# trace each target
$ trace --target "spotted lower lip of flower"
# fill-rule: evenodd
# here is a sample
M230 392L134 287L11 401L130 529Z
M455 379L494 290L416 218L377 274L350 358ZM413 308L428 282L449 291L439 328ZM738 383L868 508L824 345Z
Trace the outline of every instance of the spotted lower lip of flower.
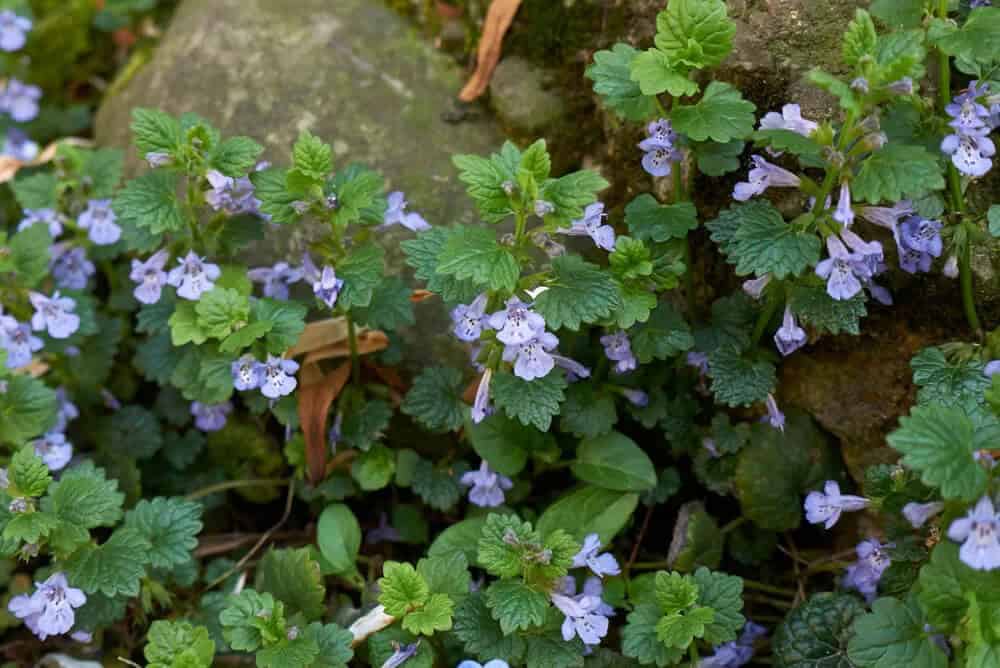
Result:
M239 391L246 391L256 389L261 385L261 378L259 372L259 362L251 355L244 355L231 364L231 373L233 378L234 388Z
M461 484L470 488L469 493L469 501L478 507L496 507L502 505L504 501L504 491L513 488L513 482L508 478L492 470L484 459L478 470L465 472L460 480Z
M297 381L294 376L299 367L298 362L269 355L266 363L258 363L257 370L260 380L260 388L263 395L271 399L277 399L291 394L297 388Z
M77 225L82 229L87 230L90 240L97 245L108 245L116 243L121 237L121 227L116 224L116 216L111 206L111 199L90 200L86 209L78 216Z
M600 342L604 348L605 355L611 361L615 362L614 372L620 374L625 373L636 369L638 365L637 360L632 351L629 337L623 330L615 333L600 337Z
M36 331L46 330L51 337L58 339L66 339L79 329L81 319L73 312L76 308L76 303L68 297L61 297L57 290L50 298L36 292L29 292L29 299L35 311L31 321L32 328Z
M545 322L541 315L534 312L529 305L522 302L515 297L511 297L507 302L504 310L491 314L487 322L491 328L497 331L497 339L506 345L516 345L528 342L535 338L540 332L544 331Z
M9 114L14 121L21 123L31 121L39 114L39 101L42 95L41 87L25 84L14 78L9 78L0 93L0 112Z
M555 360L551 352L558 344L558 339L551 333L542 331L534 338L524 343L505 346L502 357L504 361L514 363L514 374L523 380L530 381L547 376L555 366Z
M41 438L31 442L36 455L41 458L50 471L58 471L64 468L72 459L73 447L71 443L67 441L65 435L59 432L48 432Z
M1000 519L991 499L987 496L983 496L965 517L954 520L948 530L948 536L951 540L962 543L959 552L959 557L965 564L974 569L987 571L1000 568Z
M954 165L961 173L974 178L983 177L992 167L992 157L996 152L995 145L990 138L982 134L965 133L948 135L942 142L941 147L942 152L951 157Z
M485 315L485 310L487 303L487 295L483 293L477 296L469 305L460 304L451 311L451 318L454 326L453 333L460 341L471 342L479 340L484 326L488 327Z
M855 253L849 253L841 240L832 234L827 238L828 258L821 261L815 268L815 272L818 276L827 280L827 291L831 298L838 300L846 300L855 296L862 288L862 284L857 274L862 264L862 257Z
M35 583L36 590L31 595L23 594L12 598L8 604L8 610L16 617L24 621L29 630L41 640L45 640L50 636L62 635L70 631L75 622L74 609L86 604L87 597L82 590L71 587L64 572L56 572L42 583Z
M166 264L169 259L169 250L161 249L145 261L133 260L129 278L138 285L132 293L139 302L147 305L158 302L162 294L162 288L167 282L167 274L164 270Z
M179 266L172 268L167 277L167 284L175 287L179 297L193 301L197 301L203 293L212 290L215 286L214 282L222 274L218 265L205 262L191 250L184 258L178 258Z

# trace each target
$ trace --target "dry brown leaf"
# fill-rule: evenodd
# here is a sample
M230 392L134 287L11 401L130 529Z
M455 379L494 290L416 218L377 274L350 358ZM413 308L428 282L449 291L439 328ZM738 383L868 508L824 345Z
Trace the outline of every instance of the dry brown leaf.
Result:
M305 439L305 457L310 481L317 485L325 476L327 455L326 434L325 427L331 404L343 389L350 377L351 369L351 362L346 362L321 378L320 382L307 384L303 383L298 392L299 408L299 416Z
M476 69L458 96L463 102L472 102L484 93L502 53L502 41L513 20L521 4L521 0L493 0L488 9L478 50Z
M427 300L434 297L435 293L429 291L424 289L419 289L413 291L409 300L413 303L419 303Z
M478 388L482 378L482 374L476 376L473 380L467 387L463 393L462 398L465 403L472 404L474 403Z
M77 138L68 138L55 141L46 146L34 160L25 162L9 157L0 157L0 183L4 183L13 179L18 171L23 167L28 166L36 166L44 164L52 160L56 154L59 144L66 144L84 147L89 147L93 146L93 142L88 140Z
M342 317L337 317L308 323L296 343L285 355L290 358L298 356L342 341L346 342L348 337L348 331L346 319Z
M386 334L378 330L366 330L358 333L357 338L358 354L363 355L381 351L388 347L389 340ZM313 350L307 354L303 362L304 365L317 364L320 360L342 357L348 357L350 353L349 343L345 340L334 344L321 347Z

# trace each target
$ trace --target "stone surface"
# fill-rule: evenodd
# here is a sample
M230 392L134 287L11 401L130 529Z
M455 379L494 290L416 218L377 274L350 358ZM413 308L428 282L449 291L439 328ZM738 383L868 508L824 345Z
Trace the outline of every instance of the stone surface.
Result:
M515 134L535 135L564 118L567 110L558 90L553 84L553 76L531 64L527 59L517 56L508 56L497 65L489 86L491 104L501 121Z
M297 0L293 12L284 0L184 0L151 61L101 106L96 121L97 140L104 145L128 147L131 109L138 106L159 107L171 113L194 112L209 119L227 135L249 134L266 147L265 158L279 165L289 162L291 146L300 131L307 129L334 145L336 165L362 161L384 173L391 189L405 190L413 210L425 212L432 225L474 221L474 210L449 159L456 153L485 153L496 150L504 139L494 122L483 112L468 114L458 124L443 121L464 76L452 59L438 52L387 6L371 0ZM273 250L296 251L295 242L281 237L270 240ZM130 150L127 170L135 174L140 159Z

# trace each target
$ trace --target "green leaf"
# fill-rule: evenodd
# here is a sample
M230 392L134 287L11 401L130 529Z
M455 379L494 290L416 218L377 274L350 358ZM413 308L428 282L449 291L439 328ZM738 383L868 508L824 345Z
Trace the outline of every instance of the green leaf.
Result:
M926 0L874 0L870 8L871 14L881 21L893 27L904 28L918 28L924 15Z
M280 355L284 353L295 345L305 327L305 320L308 309L304 304L292 301L282 301L262 298L251 300L251 314L254 321L271 323L271 327L266 336L266 349L271 354Z
M685 239L690 231L698 227L697 212L692 202L685 202L662 206L651 194L643 193L633 200L625 207L625 221L631 236L644 241L663 242L673 239Z
M854 199L875 204L885 201L896 202L905 198L916 199L933 190L940 190L946 185L938 158L920 146L891 143L875 152L863 162L852 184Z
M714 613L710 608L696 607L684 614L678 613L669 614L662 617L656 626L657 638L667 646L686 649L695 638L703 638L706 632L706 628L714 618Z
M5 491L13 497L39 497L46 493L52 480L49 469L40 457L36 455L33 447L28 446L20 449L11 457L7 470L9 485Z
M509 634L541 625L545 620L546 612L550 605L547 595L535 590L518 580L499 580L492 583L485 592L486 603L494 619L498 621L504 634Z
M821 241L815 233L800 229L785 222L781 213L765 200L755 200L750 202L732 206L706 225L712 234L712 239L720 244L720 249L739 276L771 274L780 279L801 273L816 264L820 260Z
M872 612L858 618L854 624L854 634L848 645L848 657L854 664L863 668L947 668L949 658L924 630L924 617L914 597L905 602L892 598L881 598L872 603Z
M132 131L134 144L142 157L151 152L159 152L173 154L181 145L183 141L183 135L179 121L166 113L156 109L140 108L133 108L132 113L132 121L130 127Z
M662 612L668 614L680 612L695 605L698 600L699 588L697 582L690 576L686 576L676 572L669 572L659 571L655 577L655 595Z
M449 526L439 533L428 549L427 553L429 557L449 557L455 554L463 554L467 563L478 566L478 541L488 518L484 516L469 518Z
M228 177L238 178L246 176L254 167L258 158L263 151L263 147L249 137L239 136L224 140L214 148L209 158L210 166Z
M219 345L219 351L224 354L235 354L250 346L256 341L263 338L269 333L273 326L272 322L266 321L257 321L241 327L223 339Z
M376 399L367 402L344 418L341 428L341 438L348 446L364 450L368 450L374 442L381 438L383 432L388 426L394 410L387 402Z
M942 541L935 546L930 555L930 561L921 568L919 576L919 602L927 617L927 621L936 629L954 629L968 618L969 605L968 592L974 592L985 600L992 600L994 607L1000 603L1000 572L995 570L986 572L973 570L960 559L958 545L949 541Z
M522 153L520 164L520 169L524 170L531 173L537 183L541 183L549 178L551 170L551 159L546 146L546 141L543 139L538 139Z
M856 68L864 60L874 60L876 45L878 38L874 24L868 12L862 9L856 9L854 18L848 26L843 38L842 55L845 64L852 68Z
M122 506L126 496L118 490L118 480L106 480L104 469L96 468L90 463L84 463L66 470L57 482L52 484L42 504L43 511L50 512L64 522L87 529L103 526L113 526L122 516Z
M602 543L607 544L625 527L638 505L639 494L618 492L587 484L561 497L546 509L537 522L538 530L542 535L548 535L561 527L577 540L581 540L590 533L597 533Z
M491 393L496 406L504 411L508 416L518 419L523 425L533 425L541 431L547 431L554 416L558 414L560 405L564 397L564 392L568 384L563 375L553 371L546 376L532 381L525 381L511 374L499 373L494 375L491 384Z
M719 176L739 170L741 165L740 158L746 144L741 140L737 139L726 143L710 142L696 142L692 146L697 161L698 169L709 176Z
M668 555L668 561L674 570L684 573L690 572L701 566L712 568L718 567L722 557L725 538L714 518L705 511L703 503L697 501L691 501L682 505L678 513Z
M622 632L622 651L625 656L634 658L644 665L655 665L661 668L676 664L683 655L683 651L677 648L668 647L658 639L656 627L662 616L659 606L654 603L643 603L638 605L628 614L627 623Z
M529 522L523 522L517 516L492 513L487 516L478 541L478 564L490 574L503 578L511 578L521 576L523 569L521 545L539 545L541 540L540 533L534 530ZM509 534L516 537L516 542L506 540Z
M716 400L729 406L743 406L763 402L769 393L773 392L776 385L776 370L774 364L764 359L752 359L742 354L735 346L723 345L709 354L709 372L712 380L711 388Z
M924 63L926 59L926 50L924 44L925 34L923 30L900 30L879 37L874 61L878 64L877 75L882 81L889 83L908 77L919 81L927 73Z
M310 664L308 668L346 668L354 655L352 645L354 637L350 631L335 624L322 624L318 622L312 622L305 630L306 635L316 643L319 649L318 657Z
M52 240L47 226L42 224L35 224L17 233L9 240L9 258L19 286L23 288L33 288L49 273L49 268ZM0 259L4 259L1 252Z
M1000 204L995 204L990 206L988 213L988 228L991 235L995 237L1000 237Z
M469 279L482 288L511 292L515 289L520 273L518 262L510 252L498 244L493 231L482 227L467 226L455 228L451 230L438 258L437 271L442 274L451 275L458 279Z
M399 617L403 616L424 606L430 597L430 591L426 582L411 564L389 561L384 564L383 571L383 577L377 581L381 592L378 599L388 614Z
M705 566L694 571L693 578L698 586L698 604L712 609L715 617L706 627L704 639L712 645L716 645L735 640L742 629L746 620L741 612L743 605L743 581L740 577L709 571Z
M58 197L57 191L59 184L57 176L51 172L41 172L28 175L19 174L11 184L16 200L22 209L37 209L56 208Z
M143 650L145 658L149 662L147 668L211 668L215 652L215 644L209 634L208 629L202 626L196 626L184 621L155 620L149 628L146 645Z
M581 438L591 438L607 434L618 421L618 417L613 396L608 392L595 388L592 383L578 382L570 385L566 392L566 397L561 410L559 426L561 431L571 433Z
M266 553L257 566L254 587L257 591L269 593L282 602L289 616L301 613L309 620L316 620L323 616L325 609L324 603L326 590L320 570L320 564L311 556L312 550L309 546L297 549L271 549Z
M338 198L338 205L333 216L333 224L342 227L354 222L361 221L367 224L382 222L385 206L382 194L385 184L384 178L378 173L362 165L353 164L338 172L330 183Z
M401 406L402 412L411 416L427 428L437 432L454 431L462 426L466 409L462 396L464 389L461 371L450 367L426 367L415 379Z
M1000 8L991 7L974 8L966 21L959 30L946 35L937 41L937 46L950 55L987 63L995 61L997 53L1000 53Z
M417 571L424 579L428 586L431 593L447 594L453 600L460 601L469 595L469 583L471 579L468 569L468 561L463 552L454 552L443 556L433 556L421 559L417 565Z
M393 656L398 648L416 643L417 638L403 629L399 626L394 625L371 636L368 641L368 647L369 659L372 666L381 666ZM405 662L406 668L433 668L435 664L435 652L433 643L425 641L417 644L416 653Z
M40 380L27 375L15 375L5 380L6 384L6 392L0 394L0 442L19 444L46 431L55 422L57 404L55 392L49 388Z
M189 561L192 557L191 553L197 545L197 535L203 527L201 520L202 506L197 503L177 498L157 497L151 500L143 499L131 510L126 514L124 525L134 530L148 541L151 547L146 553L152 566L158 568L171 568Z
M450 304L471 302L479 292L478 287L470 280L458 280L454 276L437 273L438 258L450 233L448 228L436 227L419 234L416 238L404 241L400 244L406 254L406 263L415 269L414 277L423 282L427 289L441 296L444 301Z
M698 92L699 88L697 83L688 78L685 74L674 69L670 57L663 51L656 49L649 49L637 54L633 59L630 65L631 79L639 83L641 94L649 96L653 96L666 92L675 97L680 97L692 95Z
M628 44L618 43L609 50L598 51L594 55L594 62L586 69L586 76L593 81L593 91L601 96L605 104L619 116L632 121L640 122L649 119L656 111L654 99L643 95L639 85L631 79L631 62L639 52Z
M493 154L489 158L473 155L454 155L451 160L459 171L459 180L466 184L468 194L475 202L484 220L489 223L498 223L513 214L510 199L504 189L504 183L516 183L520 158L520 153L513 144L508 143L504 145L501 154ZM503 154L511 155L511 159L505 159Z
M760 145L769 147L777 151L790 152L798 156L812 157L821 155L824 147L809 137L787 129L763 129L755 132L753 136L754 141Z
M394 331L404 326L413 325L415 321L410 289L403 280L398 277L390 277L381 281L374 289L370 306L356 311L357 320L371 328Z
M129 181L113 200L113 210L122 223L132 224L155 235L167 232L177 232L184 228L186 221L185 215L176 194L178 178L177 174L162 170L148 172Z
M152 412L142 407L133 405L124 407L99 423L98 438L104 449L115 455L133 457L137 459L148 459L155 455L162 446L162 434L158 420Z
M704 141L708 139L723 143L738 139L744 139L752 133L755 122L755 105L743 98L739 90L729 84L714 80L708 86L699 102L693 105L676 104L671 114L671 120L676 131L695 141ZM687 0L688 5L696 0Z
M426 459L419 459L415 465L411 487L416 494L430 507L443 511L449 510L458 502L463 492L452 470L443 466L436 466Z
M612 432L605 435L581 441L577 449L576 458L572 466L572 472L579 479L597 486L617 491L630 491L639 492L648 490L656 486L656 473L651 460L646 454L633 440L618 432Z
M648 321L636 326L631 337L631 343L634 354L641 363L648 364L654 359L665 360L693 347L694 341L689 327L683 318L669 302L663 301L652 313Z
M391 483L395 470L396 461L394 452L382 444L376 444L370 449L362 453L352 462L351 475L363 491L375 491L386 487Z
M804 604L792 610L776 631L772 644L776 665L785 668L855 668L847 656L847 648L854 620L864 614L864 606L856 597L844 594L820 593L814 595Z
M307 130L302 130L293 148L293 168L298 172L316 181L322 181L333 171L332 154L332 148Z
M261 202L260 211L270 217L271 222L282 224L292 223L298 220L300 216L296 211L292 204L300 199L301 195L288 192L286 185L288 173L287 169L272 168L259 171L251 172L249 176L255 187L254 194Z
M867 315L864 294L859 294L847 300L835 300L830 297L823 282L809 278L809 283L798 283L792 286L789 295L789 305L793 312L804 323L813 327L822 332L834 334L847 333L856 335L860 333L860 320Z
M733 21L728 18L725 1L721 0L671 0L666 9L657 15L656 47L667 54L673 62L680 62L696 68L713 67L722 63L731 51L736 27Z
M337 276L343 280L344 284L337 302L337 306L347 309L358 307L366 307L370 305L374 291L381 281L384 273L384 252L381 247L373 243L369 243L354 248L348 256L337 266Z
M573 220L581 218L587 206L597 201L597 193L609 187L609 183L597 172L589 170L581 170L564 175L556 179L551 179L544 183L540 191L540 197L555 206L555 212L546 218L546 222L567 225Z
M2 537L4 541L12 542L14 546L21 542L28 544L37 544L43 538L49 535L60 526L59 519L48 513L35 511L14 514L4 527ZM58 547L62 547L61 541ZM9 547L4 551L9 551Z
M226 602L226 606L219 616L219 620L223 628L223 636L233 650L253 652L269 641L273 643L283 639L285 624L282 604L266 593L261 594L253 589L248 588L235 595L230 596Z
M586 262L577 255L561 255L552 260L552 282L546 285L547 289L537 296L534 308L544 317L549 328L556 330L566 328L576 331L583 324L593 323L609 316L621 304L611 278L597 266Z
M909 417L901 417L900 427L886 438L892 447L904 455L902 462L907 466L921 473L921 481L930 486L939 488L944 499L954 498L970 501L978 498L982 493L987 482L987 472L972 456L977 448L972 421L959 409L930 404L913 408Z
M489 661L495 659L505 660L509 663L516 663L524 655L526 640L519 634L505 634L491 614L485 602L485 594L475 593L459 603L455 611L453 632L463 642L467 654L473 655L481 661Z
M243 327L249 319L249 299L237 291L229 288L217 287L203 294L195 304L195 311L197 319L197 327L200 333L211 338L223 339L227 337L230 333Z
M345 504L333 504L325 508L319 517L317 525L317 544L321 554L332 568L332 573L338 575L350 574L356 571L355 562L361 546L361 530L355 515Z
M145 565L150 561L151 544L140 532L128 527L118 528L101 546L86 546L77 551L63 563L69 581L89 594L100 592L107 596L114 596L120 594L131 597L138 596L140 589L140 580L146 573Z
M960 408L975 421L981 411L985 393L992 383L984 374L984 363L975 359L950 361L940 347L929 347L920 351L910 362L913 373L913 381L919 388L917 395L917 403L922 404L936 403L945 406Z
M444 631L452 629L452 616L454 609L454 602L446 594L432 594L420 609L409 613L403 618L402 627L410 633L431 636L437 631Z
M492 469L505 476L516 476L523 470L527 462L528 455L531 450L544 447L546 436L535 429L498 413L493 413L478 424L466 423L466 431L470 443L477 454L483 459L487 461Z

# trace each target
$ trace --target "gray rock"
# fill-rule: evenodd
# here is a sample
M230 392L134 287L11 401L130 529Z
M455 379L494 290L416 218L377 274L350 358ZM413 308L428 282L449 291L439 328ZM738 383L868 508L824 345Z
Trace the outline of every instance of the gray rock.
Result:
M359 161L382 171L391 188L406 191L412 210L423 212L432 225L474 221L474 208L457 179L450 157L456 153L486 153L498 149L504 137L486 113L474 112L457 124L442 120L461 86L463 74L449 57L433 49L404 20L381 3L370 0L296 0L184 0L151 61L105 101L97 116L96 135L100 144L128 148L130 114L133 107L158 107L171 113L194 112L216 124L225 135L246 134L266 146L265 158L277 164L288 164L293 141L306 128L333 145L338 166ZM283 233L267 243L277 253L296 250ZM127 173L139 172L140 158L129 150Z
M534 135L563 118L568 110L557 89L551 85L551 76L517 55L503 59L497 66L489 86L491 103L501 121L515 134Z

